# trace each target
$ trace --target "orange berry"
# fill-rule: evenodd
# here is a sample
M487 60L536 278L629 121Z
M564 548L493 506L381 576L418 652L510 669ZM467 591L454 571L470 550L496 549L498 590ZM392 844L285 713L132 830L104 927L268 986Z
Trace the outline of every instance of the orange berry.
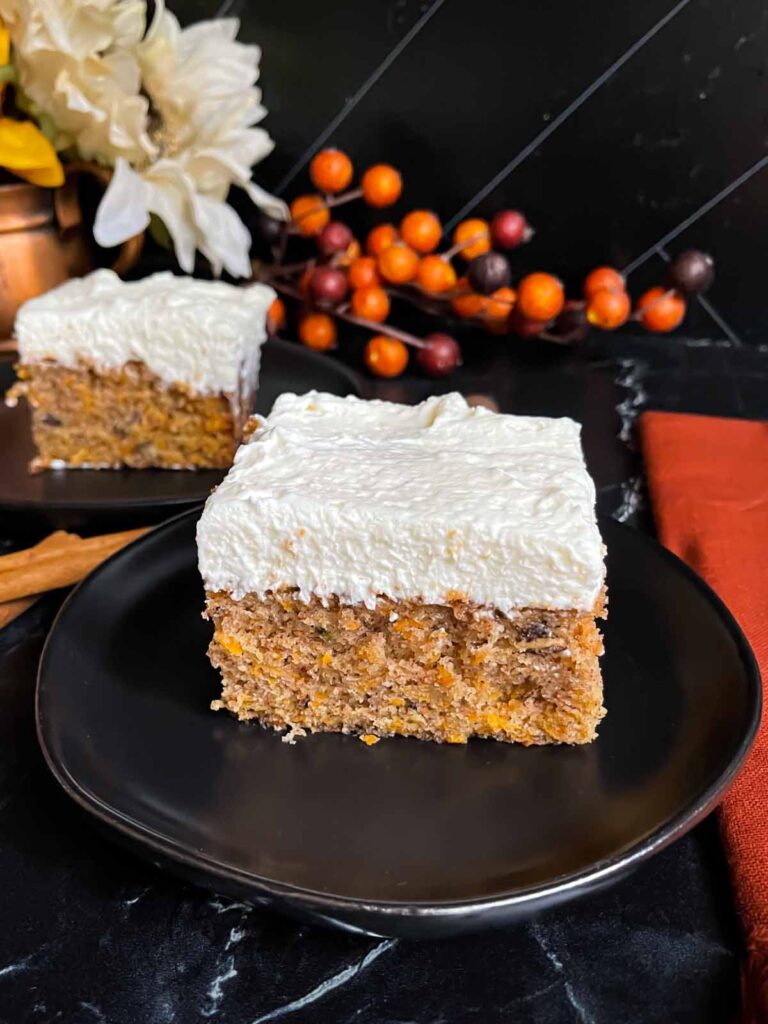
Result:
M637 308L641 314L641 322L650 331L660 333L667 333L678 327L685 315L686 309L686 302L680 295L661 287L655 287L646 292L639 300Z
M428 255L419 261L417 272L417 280L419 284L425 291L436 294L451 290L456 284L457 279L455 270L449 261L438 255Z
M402 242L389 247L379 256L377 265L380 274L387 282L399 284L407 283L413 280L417 272L419 261L417 254Z
M380 280L377 269L376 260L371 257L360 257L352 262L348 271L348 280L351 288L355 289L367 287L380 284Z
M607 289L613 291L625 291L625 282L623 276L616 270L610 267L604 266L592 270L585 279L583 290L584 298L589 299L596 291Z
M487 302L483 311L483 316L490 321L506 321L513 310L517 296L515 290L509 287L502 287L493 292L490 296L487 297Z
M370 231L366 240L366 250L369 255L377 257L381 255L385 250L395 244L399 239L399 235L395 226L389 223L385 223L377 226Z
M391 378L399 376L404 370L408 363L409 356L407 347L402 341L383 335L377 335L369 340L364 351L364 360L366 365L371 372L380 377Z
M353 262L359 259L361 255L361 247L359 242L354 238L338 261L337 265L345 269L351 266Z
M330 148L321 151L315 155L311 162L309 172L311 180L314 186L322 191L329 193L339 193L348 187L352 179L353 173L353 166L349 157L343 152L337 149Z
M454 313L461 318L477 317L481 315L488 301L488 297L471 291L466 277L462 277L457 282L457 288L461 293L455 296L450 302Z
M316 351L324 351L334 347L337 335L336 328L334 321L330 316L320 313L313 313L305 316L301 319L299 326L299 336L304 345Z
M402 179L400 174L395 168L385 164L377 164L367 169L362 177L361 184L364 199L371 206L378 208L390 206L397 201L402 191Z
M306 237L311 237L318 234L328 223L330 219L330 213L326 204L321 196L309 194L296 197L289 206L292 220L302 235Z
M523 317L533 321L545 322L557 316L562 310L565 300L563 285L556 277L548 273L536 272L526 276L518 283L518 308Z
M352 293L351 302L351 307L354 314L359 317L377 322L382 322L386 320L390 310L390 303L388 295L381 287L374 285L357 289Z
M590 324L604 330L612 330L621 326L628 320L631 310L631 304L628 294L623 290L619 291L603 288L593 292L588 301L586 309L586 317Z
M463 245L459 253L465 260L469 261L482 254L489 251L491 247L489 225L487 221L477 218L472 218L459 223L453 235L453 241L455 245Z
M420 210L415 210L405 216L400 224L400 232L403 240L418 252L424 254L433 252L438 245L442 236L442 226L436 215L430 211Z
M273 301L269 308L267 316L267 328L270 335L276 334L280 330L285 327L287 317L285 303L277 296Z

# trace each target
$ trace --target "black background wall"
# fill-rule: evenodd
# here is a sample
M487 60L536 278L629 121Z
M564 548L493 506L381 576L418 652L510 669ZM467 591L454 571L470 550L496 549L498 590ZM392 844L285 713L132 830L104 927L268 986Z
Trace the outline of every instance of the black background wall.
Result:
M761 0L646 0L642 4L625 0L323 0L169 0L183 23L222 13L242 19L241 38L263 47L261 83L269 115L264 123L277 143L274 153L254 171L260 184L290 196L307 190L306 163L332 123L327 141L347 149L359 166L382 159L400 166L408 185L400 208L427 205L449 220L481 193L472 211L482 215L507 204L523 209L538 232L517 257L520 269L554 269L569 283L599 261L632 268L629 285L634 293L663 277L662 253L696 245L714 253L719 275L705 305L697 307L686 322L689 333L758 344L768 339L768 270L765 257L768 232L768 6ZM507 168L502 180L485 194L487 188Z

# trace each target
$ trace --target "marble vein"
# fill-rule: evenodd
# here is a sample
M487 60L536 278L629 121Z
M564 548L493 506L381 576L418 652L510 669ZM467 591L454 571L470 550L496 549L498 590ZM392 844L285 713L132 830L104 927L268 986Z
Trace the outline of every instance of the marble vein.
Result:
M33 961L43 952L46 947L42 947L20 960L0 968L0 978L10 977L28 970L32 969L34 965Z
M146 896L151 891L151 886L147 885L139 889L135 895L126 898L122 900L122 906L126 907L133 906Z
M535 921L531 926L531 932L538 945L558 975L562 975L561 980L569 1003L576 1013L580 1024L596 1024L595 1018L589 1012L578 997L572 985L567 977L563 963L552 946L540 923Z
M231 901L226 902L218 898L214 898L208 901L208 906L215 910L219 914L221 914L236 910L244 910L249 911L253 909L251 905L245 902Z
M648 397L643 381L648 365L641 361L633 359L622 359L618 362L619 372L615 379L616 385L626 391L626 397L615 406L621 422L620 430L618 435L620 440L628 444L633 440L634 425L638 416Z
M758 172L768 165L768 155L764 155L748 168L740 175L717 193L690 215L669 231L660 239L647 249L623 269L622 273L627 277L654 255L739 188Z
M19 962L7 965L0 969L0 978L11 976L29 969L30 961L34 958L34 953L32 955Z
M681 0L674 6L638 39L567 106L513 158L446 223L444 230L446 235L472 210L492 192L544 142L605 84L638 52L652 39L678 14L688 5L689 0Z
M237 976L238 972L234 965L235 961L234 955L230 955L225 961L220 972L212 981L206 993L207 1003L200 1011L203 1017L212 1017L217 1013L224 997L223 985Z
M107 1024L107 1019L101 1009L96 1005L88 1001L80 1001L79 1005L83 1009L88 1011L93 1015L93 1019L99 1023L97 1024Z
M637 418L647 402L648 395L644 385L644 378L649 365L638 359L624 358L617 361L618 371L615 378L615 385L626 392L625 397L615 406L620 422L618 437L631 452L635 453L634 430ZM634 474L619 484L621 499L619 504L610 515L619 522L625 522L643 507L645 494L644 480L641 474Z
M328 141L347 117L357 106L443 5L446 0L433 0L430 6L424 9L421 16L399 41L356 91L345 103L341 109L289 170L276 187L275 194L281 196L289 184L310 160L315 153Z
M632 476L627 481L623 481L620 485L621 500L619 506L612 512L612 518L620 522L625 522L645 506L645 489L643 477Z
M241 912L238 924L232 926L227 939L223 948L223 953L230 953L223 962L219 961L217 965L219 972L211 982L206 993L206 1003L200 1012L203 1017L212 1017L218 1013L225 994L223 986L238 975L238 971L235 965L235 954L230 952L232 948L242 941L248 933L245 923L252 910L251 906L247 904L231 903L225 909L237 909ZM219 904L223 909L217 909L218 914L223 912L224 904ZM218 901L208 901L210 905Z
M356 977L382 955L397 945L397 939L391 939L383 941L365 954L360 960L328 978L304 995L255 1019L251 1024L266 1024L266 1022L277 1020L304 1008L316 1002Z
M247 932L244 928L233 927L230 931L230 934L225 945L225 950L229 950L234 945L240 942L246 936Z

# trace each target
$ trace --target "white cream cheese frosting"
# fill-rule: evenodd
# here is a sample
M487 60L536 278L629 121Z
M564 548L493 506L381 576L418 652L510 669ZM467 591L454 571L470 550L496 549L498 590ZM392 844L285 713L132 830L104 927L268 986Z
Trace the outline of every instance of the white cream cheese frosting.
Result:
M301 598L338 596L343 602L373 605L378 595L440 604L461 597L512 615L521 606L592 611L603 584L603 548L594 513L595 491L582 456L579 425L571 420L502 415L469 406L458 393L432 398L414 407L311 392L302 396L284 393L238 453L224 481L208 499L197 529L199 567L207 590L229 592L236 599L285 587L298 588Z
M83 278L71 280L37 298L27 301L18 312L14 329L22 364L50 360L72 368L84 363L100 371L117 369L133 359L142 362L165 384L184 384L197 394L225 393L235 401L253 390L258 374L261 346L266 337L266 315L275 293L261 283L241 288L224 283L177 276L165 271L134 282L123 282L113 271L100 269Z

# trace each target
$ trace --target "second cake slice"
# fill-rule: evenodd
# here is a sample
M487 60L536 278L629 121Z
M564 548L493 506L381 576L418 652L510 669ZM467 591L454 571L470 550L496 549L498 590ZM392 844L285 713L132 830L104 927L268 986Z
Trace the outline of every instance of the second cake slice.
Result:
M37 453L31 469L149 467L172 469L226 468L230 465L256 392L266 315L275 293L261 284L240 288L227 284L159 273L136 282L123 282L110 270L99 270L82 279L71 280L42 296L28 301L18 312L15 329L20 355L18 370L22 383L11 390L11 400L24 393L32 406L32 427Z

